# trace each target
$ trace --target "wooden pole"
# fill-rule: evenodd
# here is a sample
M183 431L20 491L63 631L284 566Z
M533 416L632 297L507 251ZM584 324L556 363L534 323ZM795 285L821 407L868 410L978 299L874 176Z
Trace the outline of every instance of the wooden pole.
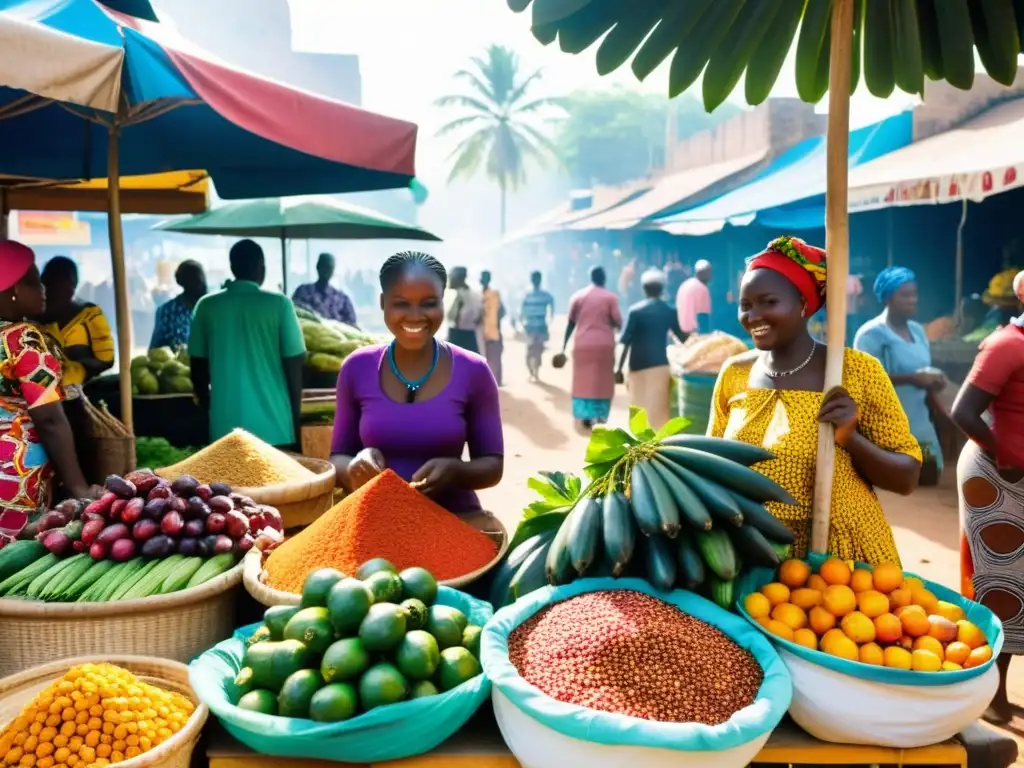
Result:
M283 233L280 239L281 253L282 277L282 292L286 295L288 295L288 241Z
M131 318L124 254L119 183L119 129L116 122L109 128L107 157L108 163L108 229L114 285L118 341L119 389L122 420L129 432L133 432L133 422L130 362L132 353Z
M846 285L849 272L848 180L849 112L851 75L853 12L854 0L834 0L831 27L829 102L827 133L826 249L828 258L827 303L827 350L825 380L825 391L842 384L842 376L846 331ZM835 455L834 429L830 424L820 424L819 430L810 551L827 553Z

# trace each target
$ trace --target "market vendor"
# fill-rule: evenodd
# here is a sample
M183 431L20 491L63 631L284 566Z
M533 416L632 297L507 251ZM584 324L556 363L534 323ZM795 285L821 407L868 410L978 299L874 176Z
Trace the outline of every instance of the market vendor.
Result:
M188 344L194 309L199 300L206 295L208 288L205 271L199 262L190 259L181 262L174 273L175 280L182 290L180 294L157 307L149 348L167 347L178 348Z
M0 241L0 418L0 444L4 447L3 460L0 464L0 508L31 513L49 502L53 474L70 495L81 498L93 495L78 463L73 436L62 403L64 395L59 345L50 335L25 318L43 316L46 309L44 289L32 249L16 241Z
M845 350L843 385L824 396L826 346L813 341L806 323L825 303L826 253L795 238L779 237L749 260L740 288L739 321L752 337L755 349L731 359L722 369L715 386L709 434L763 446L778 458L754 467L784 487L798 501L795 506L770 503L768 509L795 533L795 556L805 557L809 546L819 422L831 423L835 428L836 451L828 552L842 558L872 563L900 563L895 543L874 487L908 495L917 487L922 455L889 377L875 357L851 349Z
M339 374L331 459L337 470L339 484L351 492L388 467L456 514L481 508L475 491L499 484L503 473L503 435L497 383L484 358L435 338L444 320L444 291L449 279L443 266L434 257L418 252L402 252L387 258L380 271L384 320L394 339L391 343L360 348L346 359ZM462 458L468 444L469 459Z
M926 457L937 465L937 470L942 471L942 452L929 404L929 394L941 391L948 383L942 372L932 368L930 345L923 327L913 319L917 315L918 297L916 274L905 267L890 267L879 273L874 283L874 293L877 300L884 308L881 314L866 323L858 330L854 339L854 348L871 355L881 362L892 382L909 421L911 430Z

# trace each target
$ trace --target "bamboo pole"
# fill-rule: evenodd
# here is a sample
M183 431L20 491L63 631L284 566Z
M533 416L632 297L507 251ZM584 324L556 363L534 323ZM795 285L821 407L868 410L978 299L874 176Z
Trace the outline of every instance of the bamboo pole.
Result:
M827 350L824 391L841 384L846 332L846 285L849 269L848 162L853 13L854 0L834 0L831 24L829 106L827 128L827 146L826 249L828 258L827 306ZM820 424L819 429L810 551L826 553L828 546L835 455L834 428L828 424Z
M116 306L116 320L118 335L119 389L122 421L130 433L133 432L132 395L131 387L130 364L132 348L130 308L124 254L119 181L119 141L120 131L116 122L109 128L107 157L108 163L108 228Z

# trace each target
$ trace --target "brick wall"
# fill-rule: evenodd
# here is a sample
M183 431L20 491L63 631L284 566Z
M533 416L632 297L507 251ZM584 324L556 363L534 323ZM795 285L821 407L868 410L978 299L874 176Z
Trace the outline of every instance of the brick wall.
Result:
M979 72L976 76L973 88L969 92L958 89L945 82L926 81L924 102L915 109L913 117L914 140L919 141L955 127L973 118L1001 101L1024 96L1024 78L1019 74L1014 86L1008 88L994 81L985 74Z

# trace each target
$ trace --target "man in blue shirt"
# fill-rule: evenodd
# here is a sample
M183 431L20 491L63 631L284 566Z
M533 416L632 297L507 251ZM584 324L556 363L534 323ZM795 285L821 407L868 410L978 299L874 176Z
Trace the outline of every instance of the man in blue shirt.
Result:
M630 308L620 342L623 346L616 376L619 381L623 381L623 370L628 354L629 360L628 386L631 404L646 409L651 427L658 429L669 420L671 375L667 355L668 335L670 331L681 343L689 336L681 329L676 311L662 299L666 278L661 270L651 269L641 275L641 286L647 298Z
M192 314L197 303L207 292L207 282L203 266L194 260L184 260L175 271L175 280L182 289L182 293L159 306L156 311L154 328L149 348L166 347L176 348L187 345L192 321Z
M542 357L549 334L548 321L554 314L554 300L551 294L541 288L542 276L540 271L533 271L530 277L532 289L524 298L520 317L524 333L527 338L527 364L531 381L538 381Z

